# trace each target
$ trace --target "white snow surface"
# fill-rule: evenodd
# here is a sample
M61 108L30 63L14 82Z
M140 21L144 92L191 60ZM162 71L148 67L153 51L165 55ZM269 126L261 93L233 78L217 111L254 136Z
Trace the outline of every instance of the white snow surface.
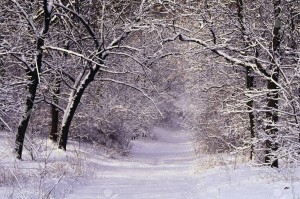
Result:
M125 157L112 159L104 156L100 149L87 144L79 147L77 142L69 142L68 152L57 150L51 153L47 161L60 165L59 169L68 169L73 172L86 173L83 177L71 177L67 170L65 176L59 183L58 176L54 176L46 182L44 188L46 193L52 189L47 188L56 185L50 195L38 193L33 187L22 185L22 182L15 182L21 187L26 187L28 192L20 192L16 188L12 191L11 185L6 185L0 180L0 198L56 198L79 199L300 199L300 168L290 168L274 169L263 167L255 167L245 163L241 164L214 166L213 168L199 169L199 163L206 164L211 157L203 154L196 158L190 133L183 131L170 131L160 128L154 128L155 139L147 138L133 141L131 153ZM6 168L8 172L16 168L16 162L13 157L7 156L7 147L2 147L8 144L1 139L0 144L0 155L1 159L0 168ZM41 160L32 161L25 155L24 160L18 163L18 168L27 169L33 173L41 170L37 170L44 164ZM74 167L73 161L77 161ZM77 160L78 156L82 159Z
M98 198L139 199L156 199L163 198L178 199L189 198L197 193L193 191L191 186L196 182L195 166L194 150L188 135L180 131L175 132L165 131L161 129L155 129L157 140L149 140L149 139L133 141L133 146L130 156L121 161L117 160L106 162L98 161L98 170L97 177L92 185L81 188L68 197L69 199L94 198L98 194Z

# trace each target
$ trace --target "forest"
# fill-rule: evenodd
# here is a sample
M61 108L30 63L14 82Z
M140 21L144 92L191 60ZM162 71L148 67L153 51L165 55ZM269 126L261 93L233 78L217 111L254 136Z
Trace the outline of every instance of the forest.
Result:
M300 157L300 0L117 0L1 0L0 33L0 131L8 133L15 140L11 148L16 159L23 159L23 153L29 153L34 160L34 149L38 147L37 138L48 138L62 151L68 151L68 141L86 142L122 155L130 153L131 142L136 139L151 138L153 128L158 125L171 130L183 129L192 133L196 153L217 154L222 153L239 155L256 165L277 168L299 163Z

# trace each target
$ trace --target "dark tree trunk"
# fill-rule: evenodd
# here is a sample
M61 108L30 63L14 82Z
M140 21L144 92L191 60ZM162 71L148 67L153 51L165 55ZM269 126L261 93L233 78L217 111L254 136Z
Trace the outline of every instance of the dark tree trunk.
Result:
M94 67L96 68L91 68L87 75L86 76L80 83L76 82L75 83L75 88L73 88L77 90L73 90L70 95L68 105L64 113L63 119L60 132L59 146L59 149L63 149L66 150L66 148L68 136L70 126L77 108L80 102L82 96L85 90L88 86L94 79L95 75L96 75L100 68L100 64ZM79 81L81 80L76 80Z
M266 133L270 136L266 141L266 150L265 163L273 167L278 167L278 159L275 153L278 148L278 144L276 140L278 129L276 125L278 121L278 105L279 89L277 85L279 80L279 66L276 65L275 62L276 57L278 57L278 50L280 46L280 34L281 22L279 16L281 12L281 0L273 0L274 7L274 11L275 19L273 31L272 48L272 55L271 60L270 71L272 71L271 77L268 81L267 88L268 88L267 101L268 99L267 106L268 110L266 113L266 117L268 121L266 128Z
M249 123L251 138L252 139L254 139L256 137L255 130L254 131L255 124L254 119L255 119L253 111L253 106L254 102L253 99L248 99L250 100L246 103L248 111ZM251 68L250 67L246 67L246 84L247 90L253 90L254 86L254 77L252 73L253 72ZM254 156L254 146L255 145L251 144L250 159L252 160Z
M59 116L59 112L56 106L52 104L51 107L51 118L52 116L51 123L51 129L49 137L51 141L57 142L58 138L58 132ZM56 76L55 81L54 93L52 98L52 102L57 105L58 105L59 101L58 97L60 93L60 88L61 80L59 76Z
M16 143L15 150L17 154L17 158L20 159L22 158L22 154L24 141L26 131L28 126L34 103L38 84L38 77L37 70L32 71L31 72L29 68L27 71L26 70L29 83L27 85L28 94L27 94L25 106L25 112L18 127L18 130L15 143Z
M15 150L17 154L17 158L20 159L22 158L22 153L25 135L27 129L31 114L35 99L36 95L37 88L39 83L39 74L41 70L42 65L43 53L44 40L49 30L51 18L51 14L52 10L48 10L48 2L49 1L45 0L43 2L43 7L45 15L44 22L44 27L42 33L42 34L37 40L37 48L36 65L32 65L26 69L26 75L29 81L27 85L28 95L27 93L25 108L25 112L18 127L18 130L15 143L16 143Z
M73 90L70 95L69 98L68 104L63 116L60 132L59 142L58 147L60 149L66 150L67 142L70 126L78 106L81 100L82 95L83 95L85 90L88 86L94 79L95 75L96 75L100 68L100 65L94 65L96 66L90 68L89 71L85 77L86 78L83 78L84 74L83 72L77 79L74 84L74 86ZM97 39L96 38L95 34L87 22L82 18L81 18L79 14L80 10L80 4L78 0L76 0L75 3L75 12L66 8L66 7L59 5L60 6L67 10L72 12L76 18L75 20L78 20L78 22L82 22L86 29L92 37L94 39L94 43L97 50L100 50L100 46ZM102 56L98 54L99 58Z
M237 8L238 20L241 27L241 30L245 46L249 46L249 41L245 38L247 38L246 29L244 23L244 5L243 0L236 0ZM249 100L246 104L248 112L249 122L250 131L250 135L252 139L256 136L254 128L254 119L255 119L253 111L253 103L254 103L252 99L249 99ZM246 86L247 90L253 90L254 84L254 79L253 72L252 68L248 67L246 67ZM252 160L254 156L254 146L255 145L251 144L250 159Z
M268 110L266 114L267 119L269 123L266 128L266 133L271 136L270 138L266 140L266 145L267 149L266 152L265 163L266 163L273 167L278 167L278 161L277 156L271 153L275 152L278 148L278 144L276 142L276 137L278 130L276 126L276 124L278 121L278 116L277 112L278 106L278 96L279 98L278 92L278 88L276 84L272 81L278 82L278 69L275 69L275 70L271 77L273 81L269 80L268 83L267 87L269 91L267 97L268 102L267 104Z

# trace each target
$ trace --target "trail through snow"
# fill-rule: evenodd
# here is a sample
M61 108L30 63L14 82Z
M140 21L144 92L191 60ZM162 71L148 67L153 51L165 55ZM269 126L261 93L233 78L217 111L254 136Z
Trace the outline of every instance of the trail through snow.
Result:
M294 170L279 170L263 167L254 167L250 165L232 165L214 166L209 169L197 172L197 163L202 162L209 161L210 156L204 154L196 160L193 145L191 141L191 135L183 131L168 131L157 127L154 132L157 138L156 140L149 139L133 141L133 147L131 153L127 159L103 159L103 156L95 154L93 158L97 175L93 182L85 186L81 186L74 190L73 194L69 195L68 199L300 199L300 172L298 168Z
M122 161L118 160L104 161L102 162L95 157L95 161L98 161L97 176L95 180L89 185L81 187L75 190L73 194L67 198L74 199L90 199L94 198L109 199L158 199L163 198L168 199L186 199L193 198L196 194L191 186L195 182L194 165L195 165L194 150L190 139L190 135L183 131L170 132L160 128L156 128L154 132L158 140L145 139L133 141L133 147L131 153L127 159Z

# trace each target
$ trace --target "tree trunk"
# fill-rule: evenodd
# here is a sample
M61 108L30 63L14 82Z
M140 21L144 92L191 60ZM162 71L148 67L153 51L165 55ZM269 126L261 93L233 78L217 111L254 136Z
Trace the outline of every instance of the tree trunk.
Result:
M58 136L58 130L59 116L59 112L56 106L52 104L51 107L51 118L52 116L51 125L51 129L49 137L51 141L57 142ZM59 93L60 95L60 87L61 81L59 76L56 76L54 81L55 81L54 93L52 99L53 103L58 105L59 102L58 97Z
M256 137L255 130L254 131L255 124L254 119L255 119L253 111L253 103L254 103L253 99L248 99L250 100L246 103L248 112L249 122L250 131L251 139L253 139ZM253 72L251 68L250 67L246 67L246 84L247 90L253 90L254 84L254 77L252 73ZM250 159L252 160L254 156L254 146L255 145L251 144Z
M17 154L17 158L20 159L22 158L22 153L25 135L29 122L32 111L33 106L34 104L36 93L37 88L38 84L38 77L37 70L32 71L31 72L29 68L27 71L27 75L29 82L27 85L28 93L27 97L26 98L25 108L25 112L19 125L15 143L16 143L15 150Z
M237 8L238 20L241 27L241 30L245 46L249 46L249 41L246 40L247 36L246 34L246 30L244 22L244 5L243 0L236 0ZM252 99L249 99L249 100L246 104L248 112L249 121L250 133L251 139L255 138L256 134L255 135L254 124L254 119L255 119L253 111L253 103L254 103ZM246 67L246 86L247 90L253 90L254 84L254 77L252 73L253 71L251 67ZM254 146L255 145L251 144L250 159L252 160L254 156Z
M276 156L277 155L271 154L276 151L277 151L278 147L278 145L276 142L276 135L278 131L276 124L278 121L278 115L277 111L278 107L278 96L279 98L278 92L278 88L276 84L272 81L278 82L278 69L275 69L275 70L271 77L273 81L269 80L268 83L267 87L269 91L269 92L267 96L268 103L267 104L268 110L266 114L267 119L269 123L268 124L266 128L266 133L272 137L266 140L266 145L267 149L266 152L265 163L273 167L278 167L278 160Z
M68 135L71 124L72 121L83 94L85 90L88 86L94 79L95 75L96 75L100 68L100 65L96 65L93 67L91 67L85 78L83 78L84 74L84 72L78 77L74 84L74 87L69 97L68 104L63 116L63 118L60 131L59 143L58 148L61 149L66 150ZM75 14L77 20L83 23L85 27L94 40L95 46L97 50L100 50L100 46L94 32L85 20L79 16L80 9L80 5L79 1L75 0L75 12L72 13ZM101 55L97 55L100 57L101 59ZM66 7L62 7L65 8L66 10Z
M265 163L273 167L278 167L278 160L275 154L271 154L276 151L277 151L278 147L278 145L276 142L276 135L278 131L276 124L278 121L278 110L277 112L278 106L278 96L279 98L278 92L278 88L276 84L273 82L278 82L278 69L279 71L278 66L273 73L271 77L273 81L269 80L268 83L267 87L269 91L267 97L268 102L267 104L268 110L266 114L267 119L269 123L268 124L266 128L266 133L272 137L266 140L266 145L267 149L266 152Z
M22 153L25 135L27 129L31 114L35 99L36 95L37 87L39 83L39 74L41 70L42 65L43 53L44 40L49 30L51 18L52 6L53 1L49 0L49 4L47 0L43 0L43 7L45 15L44 22L44 27L42 33L42 34L37 40L37 50L36 48L37 53L36 60L36 65L32 65L27 68L25 72L29 81L27 85L28 93L26 99L25 112L23 117L18 127L18 130L15 143L16 143L15 150L17 154L17 158L20 159L22 158Z
M266 132L270 137L266 141L266 150L265 163L273 167L278 167L278 159L275 153L278 148L278 143L276 142L276 138L278 130L276 126L278 119L278 105L279 89L277 85L279 80L279 66L276 65L275 60L278 55L278 50L280 46L280 34L281 22L279 17L281 10L281 0L273 0L274 8L275 22L274 22L272 46L272 53L270 71L272 71L271 77L268 81L267 86L268 90L267 99L268 100L267 105L268 110L266 113L266 117L268 121L266 128Z
M59 149L63 149L66 150L66 148L68 136L70 126L77 108L80 102L82 96L85 90L88 86L94 79L95 75L96 75L100 68L100 64L94 67L90 69L90 70L84 79L79 83L77 82L80 81L80 77L75 83L74 90L71 92L66 110L65 110L61 127L60 134L59 145Z

